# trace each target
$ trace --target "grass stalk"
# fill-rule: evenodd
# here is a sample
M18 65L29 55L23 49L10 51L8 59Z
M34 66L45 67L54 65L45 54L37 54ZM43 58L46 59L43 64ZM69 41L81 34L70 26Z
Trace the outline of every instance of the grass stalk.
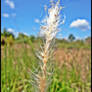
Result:
M51 66L47 66L47 62L48 64L53 57L51 57L51 53L53 56L53 48L52 48L55 44L54 45L54 40L56 36L56 35L58 32L59 31L58 28L61 23L59 22L61 22L60 19L60 12L62 8L60 5L60 0L56 1L58 2L51 1L51 7L48 9L47 10L48 14L46 15L45 19L43 19L41 23L42 25L40 27L40 33L43 33L42 37L43 39L43 44L40 49L40 51L38 50L37 56L40 60L39 67L41 68L38 70L38 74L36 73L38 80L37 82L39 90L41 91L39 92L46 92L49 85L48 85L49 83L47 82L51 73L52 72L48 72L49 67L52 68ZM46 11L46 6L45 9ZM48 65L50 65L49 63Z
M4 51L5 55L4 59L5 63L5 83L6 85L5 85L7 89L7 46L6 44L5 46L4 49L5 47Z

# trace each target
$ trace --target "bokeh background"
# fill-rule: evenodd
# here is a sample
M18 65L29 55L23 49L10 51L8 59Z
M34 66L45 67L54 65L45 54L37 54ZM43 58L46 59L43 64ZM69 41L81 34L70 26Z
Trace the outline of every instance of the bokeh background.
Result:
M39 60L35 57L35 50L39 48L42 43L43 34L41 31L39 36L40 24L41 20L45 17L46 13L43 8L47 5L49 9L49 0L1 0L1 91L4 92L33 92L33 88L30 82L30 76L29 71L34 65L35 67L35 61ZM61 0L60 2L63 7L64 7L62 11L61 12L61 20L65 19L64 20L64 24L63 24L59 27L60 31L55 38L56 40L54 56L54 70L53 81L49 87L48 92L91 92L91 25L91 0Z

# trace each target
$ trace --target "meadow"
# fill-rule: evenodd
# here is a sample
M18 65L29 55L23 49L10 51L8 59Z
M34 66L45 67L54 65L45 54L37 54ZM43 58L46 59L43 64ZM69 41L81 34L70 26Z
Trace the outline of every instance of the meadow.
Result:
M54 60L54 74L52 80L53 80L50 86L49 87L48 92L91 92L91 44L88 44L84 42L79 41L71 42L65 42L62 40L56 40L57 46L55 47ZM33 92L33 88L30 81L31 75L30 77L30 72L29 72L32 67L36 65L35 61L37 61L37 58L35 56L35 52L38 47L39 49L39 46L41 42L39 39L37 39L33 41L29 39L25 40L24 39L20 40L17 39L16 41L15 39L12 45L1 45L1 91L4 92Z

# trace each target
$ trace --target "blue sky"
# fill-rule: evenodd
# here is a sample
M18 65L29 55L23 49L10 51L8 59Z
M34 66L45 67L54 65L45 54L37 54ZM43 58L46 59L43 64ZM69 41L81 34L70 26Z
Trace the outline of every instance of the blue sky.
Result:
M44 5L49 5L49 1L51 0L1 0L1 29L3 30L4 27L11 31L16 35L19 33L17 32L22 32L29 35L33 35L37 36L39 31L40 31L40 26L38 22L45 16L44 7ZM61 15L64 16L64 15L66 16L65 23L62 25L60 27L61 32L58 33L57 37L60 38L66 38L70 35L68 34L72 34L78 39L83 39L89 36L91 36L91 4L91 0L61 0L60 2L63 7L64 7L62 11L61 10Z

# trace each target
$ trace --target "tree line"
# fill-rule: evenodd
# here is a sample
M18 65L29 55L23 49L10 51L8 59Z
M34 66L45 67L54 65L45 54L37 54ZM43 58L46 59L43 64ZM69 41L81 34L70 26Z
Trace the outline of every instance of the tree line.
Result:
M15 35L11 32L7 31L6 27L5 29L4 27L3 32L1 32L1 45L8 44L12 45L15 40L20 40L29 39L33 42L36 40L40 39L41 40L43 39L40 37L36 37L33 35L31 35L29 36L21 32L21 34L20 32L16 38ZM57 41L61 40L59 41L63 42L61 41L67 42L65 41L72 42L76 40L76 37L72 34L69 35L67 40L63 39L60 39L62 40L56 38L56 42ZM84 40L87 40L89 43L90 41L90 39L92 38L89 37Z

